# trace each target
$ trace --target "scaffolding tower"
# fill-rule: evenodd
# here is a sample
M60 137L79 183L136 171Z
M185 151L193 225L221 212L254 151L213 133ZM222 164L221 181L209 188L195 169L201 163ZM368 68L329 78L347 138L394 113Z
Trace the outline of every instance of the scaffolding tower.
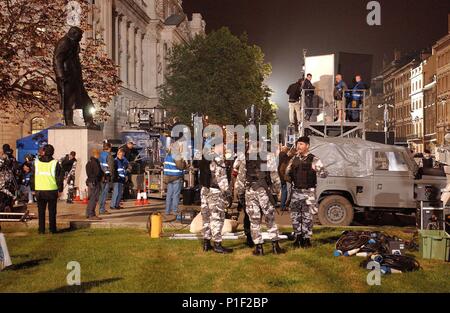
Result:
M366 119L366 106L368 103L369 90L347 90L345 96L342 101L342 108L338 107L339 102L335 101L332 95L326 94L325 90L313 89L315 90L302 90L302 94L300 102L301 120L297 121L297 125L289 125L285 132L285 142L292 145L298 137L306 135L314 135L322 137L336 137L359 138L365 139L366 131L365 123ZM352 97L353 93L358 93L360 99L355 101ZM308 92L315 94L306 98Z

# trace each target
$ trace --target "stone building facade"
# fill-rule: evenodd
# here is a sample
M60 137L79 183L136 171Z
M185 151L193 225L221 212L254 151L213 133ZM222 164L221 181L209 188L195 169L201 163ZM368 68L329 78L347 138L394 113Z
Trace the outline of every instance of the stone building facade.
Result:
M429 149L433 154L435 151L437 142L436 125L437 121L436 102L436 57L434 54L428 58L424 65L424 86L423 90L424 96L424 149Z
M115 62L119 67L120 78L123 82L118 96L114 97L107 110L111 116L103 125L104 137L110 139L120 139L120 132L129 129L130 112L137 108L153 108L158 106L158 98L157 87L163 83L167 68L166 58L170 50L174 45L186 42L197 34L204 34L206 25L201 15L195 12L190 20L184 13L181 0L91 0L90 10L88 18L93 27L93 31L86 36L103 36L106 52ZM24 118L25 122L15 125L0 125L0 142L15 146L16 140L39 130L62 122L61 112L57 111L46 116L28 116ZM82 125L81 112L77 112L74 119L77 124Z
M450 13L449 18L448 34L436 42L433 47L433 51L436 56L436 75L437 81L436 86L437 100L436 98L437 121L437 144L441 146L444 142L444 137L447 132L450 132Z
M132 113L138 108L153 108L158 106L158 98L157 87L163 83L167 68L166 58L173 45L186 42L194 36L205 32L205 22L200 14L194 14L190 22L183 11L181 0L103 0L96 3L96 12L98 17L95 21L95 27L100 30L104 37L108 54L120 67L120 77L123 82L120 93L110 106L108 112L111 116L104 126L104 134L106 138L118 138L121 131L127 130L129 126L128 122L133 118Z

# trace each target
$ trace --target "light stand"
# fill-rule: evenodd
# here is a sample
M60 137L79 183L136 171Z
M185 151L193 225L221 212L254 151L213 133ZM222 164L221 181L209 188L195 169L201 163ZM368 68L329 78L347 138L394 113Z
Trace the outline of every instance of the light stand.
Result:
M384 107L384 114L383 112L384 118L384 124L385 140L385 144L387 144L388 140L388 136L389 128L388 124L389 120L389 107L393 108L395 106L385 103L384 104L378 105L378 107L379 109Z

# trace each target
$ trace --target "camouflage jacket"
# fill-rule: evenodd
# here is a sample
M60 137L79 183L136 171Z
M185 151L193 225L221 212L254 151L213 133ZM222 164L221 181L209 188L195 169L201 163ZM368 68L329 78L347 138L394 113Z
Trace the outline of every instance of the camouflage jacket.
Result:
M217 190L224 194L228 195L229 193L229 185L227 176L226 167L225 163L223 159L219 157L216 157L210 164L210 169L211 173L215 178L219 187L219 189L214 188L210 188L210 192L211 191Z
M4 157L0 157L0 192L2 192L7 195L11 197L14 197L15 189L15 180L14 176L13 171L10 164L8 164L8 159Z

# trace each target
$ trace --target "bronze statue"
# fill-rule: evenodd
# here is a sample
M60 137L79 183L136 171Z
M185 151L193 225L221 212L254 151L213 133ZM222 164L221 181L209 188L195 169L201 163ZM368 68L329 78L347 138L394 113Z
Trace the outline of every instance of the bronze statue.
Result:
M80 49L80 42L84 32L78 27L71 27L65 36L60 39L56 45L53 60L53 65L56 76L58 91L61 100L60 107L63 111L65 123L66 126L76 126L73 121L73 109L83 109L83 117L85 124L88 128L99 128L94 122L92 114L90 111L93 106L92 100L85 89L82 74L82 70L79 57Z

